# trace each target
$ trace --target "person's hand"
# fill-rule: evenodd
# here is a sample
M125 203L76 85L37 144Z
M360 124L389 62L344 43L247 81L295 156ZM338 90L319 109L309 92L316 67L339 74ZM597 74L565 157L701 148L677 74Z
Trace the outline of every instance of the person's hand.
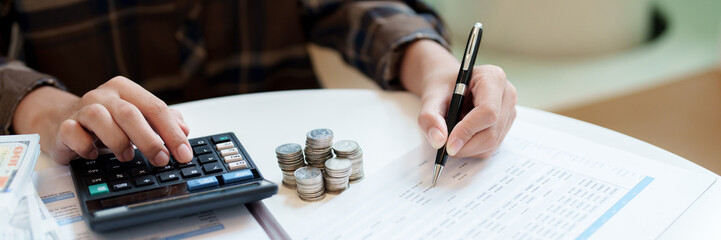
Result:
M65 164L79 156L88 159L98 158L98 148L104 146L110 149L120 161L131 161L134 157L133 144L145 155L149 162L155 166L163 166L168 164L170 153L174 156L179 163L191 162L192 152L187 137L189 129L178 111L170 108L161 100L129 79L118 76L79 97L52 87L41 87L29 93L19 104L13 117L13 129L19 133L39 132L41 136L41 145L44 151L50 154L58 163Z
M476 66L473 71L473 75L469 83L462 118L449 135L445 119L454 89L460 63L441 46L433 41L421 40L410 45L404 57L401 69L401 80L404 86L421 97L422 105L418 120L419 125L426 135L430 144L437 149L443 147L446 143L446 149L449 155L458 158L488 158L497 150L511 126L516 116L515 104L517 100L516 89L506 78L504 71L499 67L491 65Z

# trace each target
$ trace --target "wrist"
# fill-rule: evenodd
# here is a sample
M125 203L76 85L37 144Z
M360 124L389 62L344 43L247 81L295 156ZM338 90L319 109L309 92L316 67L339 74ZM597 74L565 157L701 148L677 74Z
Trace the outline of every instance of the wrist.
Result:
M456 75L460 64L456 58L444 47L433 40L423 39L411 43L407 48L401 63L400 76L401 82L406 89L417 95L422 96L434 89L440 84L452 84L454 77L447 77Z
M12 128L15 133L22 134L37 133L41 135L41 143L44 151L53 146L52 142L48 142L54 134L58 126L63 119L67 118L73 105L77 102L79 98L72 94L54 87L48 86L44 86L36 89L25 95L16 108L13 116L13 120Z

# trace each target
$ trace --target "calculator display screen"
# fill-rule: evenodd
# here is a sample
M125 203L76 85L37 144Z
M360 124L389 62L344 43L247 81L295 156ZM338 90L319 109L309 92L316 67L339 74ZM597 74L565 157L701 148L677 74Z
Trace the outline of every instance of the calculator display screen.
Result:
M185 183L181 183L148 190L114 197L87 201L87 207L90 212L119 206L123 206L156 200L185 195L189 194Z
M177 200L183 198L188 198L200 195L210 194L232 189L240 188L253 187L259 185L258 181L252 180L254 181L231 185L220 188L216 188L198 192L189 192L185 183L181 183L143 191L114 197L85 201L89 212L94 212L100 210L121 206L126 206L130 208L154 204L168 201Z

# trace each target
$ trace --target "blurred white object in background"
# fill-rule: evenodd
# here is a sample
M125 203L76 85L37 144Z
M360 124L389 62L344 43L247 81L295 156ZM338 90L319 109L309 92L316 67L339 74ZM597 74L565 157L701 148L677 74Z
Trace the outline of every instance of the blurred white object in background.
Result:
M464 42L473 23L479 21L483 23L484 29L483 43L485 48L510 53L544 57L565 56L586 56L628 49L646 40L650 32L652 7L651 0L465 0L443 1L430 1L439 11L451 29L454 45Z

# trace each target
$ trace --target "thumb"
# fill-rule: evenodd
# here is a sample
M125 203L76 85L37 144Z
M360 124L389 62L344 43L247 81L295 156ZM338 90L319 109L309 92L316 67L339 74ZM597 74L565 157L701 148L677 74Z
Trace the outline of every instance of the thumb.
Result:
M418 118L418 123L420 127L424 132L429 142L433 148L438 149L444 146L448 135L447 126L444 117L444 112L446 112L448 104L447 103L450 96L436 95L424 98Z

